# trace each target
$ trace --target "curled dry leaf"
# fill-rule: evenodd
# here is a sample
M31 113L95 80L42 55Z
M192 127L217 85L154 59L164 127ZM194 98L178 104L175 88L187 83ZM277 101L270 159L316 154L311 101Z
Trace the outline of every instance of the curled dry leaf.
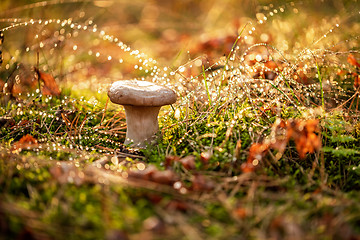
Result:
M14 152L20 152L24 149L30 150L31 149L38 147L38 141L33 137L29 134L23 136L18 142L14 143L12 150Z
M165 164L164 164L166 168L171 168L175 162L177 162L181 163L184 168L188 170L192 170L196 168L195 161L196 160L195 156L191 155L183 158L181 158L177 156L166 156L165 160Z
M51 74L45 73L38 71L39 77L39 78L43 80L44 84L44 85L42 89L42 93L45 95L60 96L61 92L55 80Z
M267 153L269 149L269 144L263 143L253 143L249 150L249 154L246 162L241 165L241 169L244 173L253 172L263 158Z

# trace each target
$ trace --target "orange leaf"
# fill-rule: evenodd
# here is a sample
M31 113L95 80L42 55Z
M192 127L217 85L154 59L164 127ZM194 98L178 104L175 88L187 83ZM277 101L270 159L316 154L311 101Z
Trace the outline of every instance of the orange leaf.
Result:
M248 215L246 209L241 207L237 208L235 210L235 216L239 217L239 218L243 219Z
M316 133L319 129L319 120L315 119L311 119L306 121L294 120L289 120L287 123L287 137L288 139L292 138L294 140L296 148L298 152L301 159L305 158L306 153L313 153L317 150L319 150L321 146L321 142L320 138Z
M43 88L42 89L42 93L45 95L60 96L61 92L55 80L51 74L46 73L38 71L37 71L39 75L39 78L43 80L44 84Z
M23 148L24 149L30 149L35 148L39 145L38 144L37 140L33 137L31 135L27 134L28 135L23 136L18 142L14 143L12 150L16 152L21 152Z
M245 173L254 172L255 170L255 168L253 164L251 163L244 163L241 165L241 169L243 173Z
M260 161L266 154L269 148L269 144L261 143L253 143L249 150L249 155L247 161L248 163L252 163L255 159L256 160Z
M353 54L349 54L347 60L347 62L356 67L360 67L360 65L357 61L354 55Z

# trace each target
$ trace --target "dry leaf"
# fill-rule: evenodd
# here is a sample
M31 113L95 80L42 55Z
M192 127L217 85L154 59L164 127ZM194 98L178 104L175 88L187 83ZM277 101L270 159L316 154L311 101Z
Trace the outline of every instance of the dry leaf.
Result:
M38 143L36 139L30 135L28 134L24 136L18 141L19 142L14 143L12 150L14 152L20 152L24 149L30 150L31 149L38 147Z
M249 163L253 163L254 159L255 160L261 161L262 159L266 154L269 149L269 144L261 143L253 143L249 150L249 155L247 161Z
M357 61L354 55L353 54L349 54L347 60L347 62L356 67L360 67L360 65Z
M300 158L304 159L307 153L313 153L321 148L321 141L320 137L316 134L319 130L319 120L315 119L311 119L306 121L296 120L289 120L287 123L287 137L288 139L292 138L294 141Z
M235 216L239 218L243 219L248 215L246 209L241 207L239 207L235 209Z
M47 73L41 72L38 70L36 70L39 76L39 79L43 80L44 84L43 88L42 89L42 93L45 95L60 96L61 92L55 80L52 75Z

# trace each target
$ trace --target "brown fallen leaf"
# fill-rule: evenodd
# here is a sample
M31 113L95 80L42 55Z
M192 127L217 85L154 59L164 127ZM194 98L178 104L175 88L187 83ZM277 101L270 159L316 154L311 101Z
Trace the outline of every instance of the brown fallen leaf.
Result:
M258 161L262 160L262 159L266 154L269 149L269 144L263 143L253 143L249 150L249 155L247 161L249 163L253 163L254 160L258 160Z
M349 54L347 60L347 62L356 67L360 67L360 65L353 54Z
M305 158L307 153L313 153L321 148L321 140L319 135L316 134L319 132L319 120L315 119L310 119L305 121L299 120L291 120L291 119L287 121L287 137L288 139L292 138L294 140L296 148L298 152L301 159Z
M30 150L31 149L38 147L38 141L33 137L29 134L28 134L24 136L17 142L15 142L12 148L12 152L20 152L24 149Z
M42 72L36 68L35 67L35 71L37 74L39 79L43 81L44 82L44 86L42 88L42 92L44 95L59 96L61 95L61 92L53 76L50 74Z

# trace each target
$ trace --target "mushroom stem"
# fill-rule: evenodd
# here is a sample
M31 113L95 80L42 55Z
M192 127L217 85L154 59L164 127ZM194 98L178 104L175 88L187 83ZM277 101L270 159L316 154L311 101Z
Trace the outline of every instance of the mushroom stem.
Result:
M158 125L158 114L161 107L156 107L124 105L126 115L127 131L126 135L126 139L124 143L125 145L130 144L135 147L143 148L146 147L146 143L150 143L154 136L158 130L159 126Z

